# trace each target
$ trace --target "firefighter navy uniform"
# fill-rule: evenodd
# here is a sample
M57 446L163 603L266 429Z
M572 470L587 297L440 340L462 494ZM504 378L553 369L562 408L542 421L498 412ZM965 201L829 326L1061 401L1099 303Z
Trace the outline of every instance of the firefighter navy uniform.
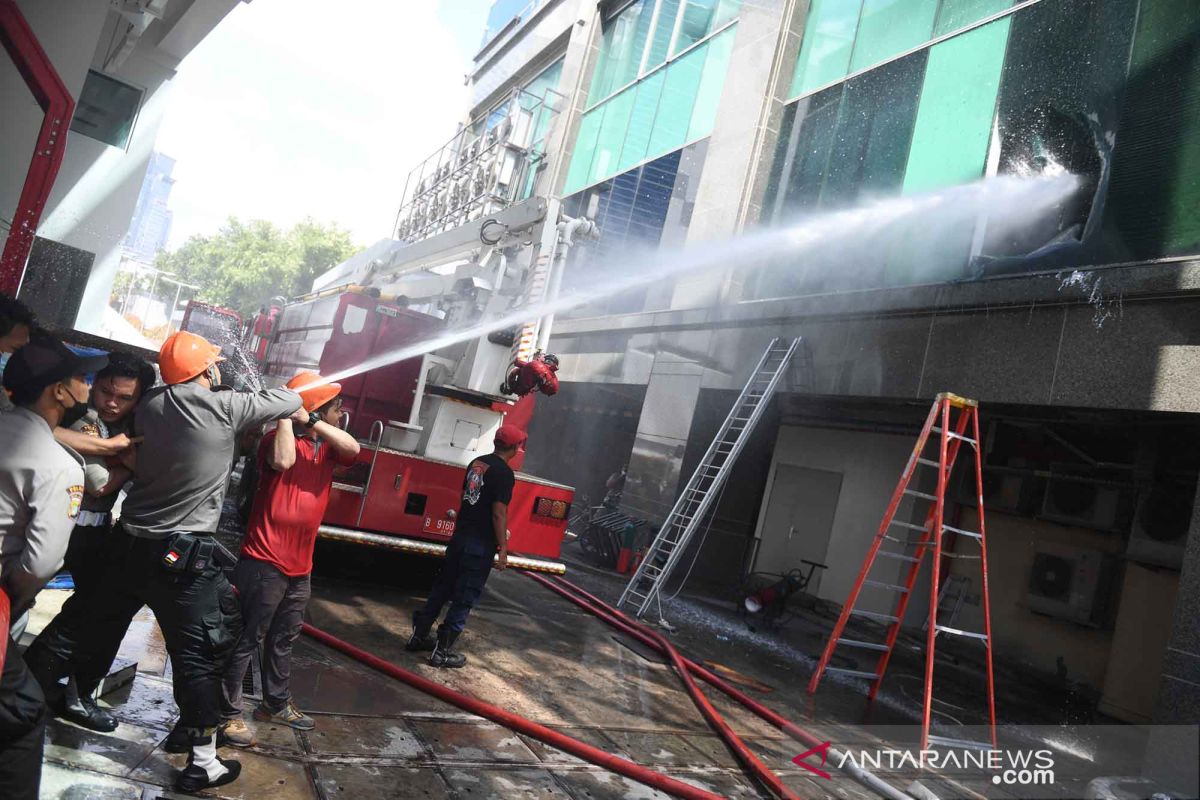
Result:
M301 406L300 396L287 388L250 393L212 390L198 382L184 382L148 390L134 412L134 435L144 437L138 449L135 475L107 549L100 598L70 615L60 614L29 648L28 656L42 681L57 680L69 672L84 674L107 671L111 642L119 641L143 603L152 609L161 628L174 671L174 694L180 710L180 724L194 746L209 746L220 717L221 676L226 657L241 631L236 597L215 556L212 535L217 528L239 430L289 416Z

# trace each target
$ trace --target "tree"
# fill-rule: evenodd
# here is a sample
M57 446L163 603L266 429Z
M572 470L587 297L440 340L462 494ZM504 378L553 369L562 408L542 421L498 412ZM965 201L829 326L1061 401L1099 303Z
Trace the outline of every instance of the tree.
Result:
M156 265L159 269L177 274L179 280L200 286L196 299L232 308L247 317L276 296L293 296L310 291L313 279L324 271L349 257L356 249L348 232L332 224L323 224L307 219L284 232L269 222L258 220L244 221L231 217L218 233L210 236L193 236L176 251L160 253Z

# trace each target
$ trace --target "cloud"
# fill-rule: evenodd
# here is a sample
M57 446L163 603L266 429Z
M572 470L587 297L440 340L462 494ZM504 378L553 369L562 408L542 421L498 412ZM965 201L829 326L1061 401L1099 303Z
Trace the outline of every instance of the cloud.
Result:
M435 3L392 0L350 0L335 4L313 0L259 0L237 7L180 66L156 148L177 159L171 203L175 219L169 247L176 247L192 234L212 233L229 216L265 219L285 227L307 216L348 227L357 242L365 245L390 234L408 171L452 136L468 105L468 95L462 79L471 53L464 51L464 42L476 42L478 33L463 34L465 26L481 31L487 0L446 0L456 11L439 13Z

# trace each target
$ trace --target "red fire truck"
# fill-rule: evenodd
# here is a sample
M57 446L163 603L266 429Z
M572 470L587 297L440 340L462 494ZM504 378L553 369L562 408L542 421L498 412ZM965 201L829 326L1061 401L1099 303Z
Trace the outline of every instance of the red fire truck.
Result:
M255 319L249 327L253 336L266 341L262 372L268 383L279 385L303 368L339 378L348 428L364 445L357 464L336 474L330 505L319 533L326 538L441 556L454 527L464 467L476 456L490 452L495 431L505 421L526 430L536 402L534 394L519 398L498 394L506 372L516 358L529 359L548 338L552 318L533 319L516 330L488 331L485 320L511 315L512 309L545 299L558 283L557 273L575 236L591 230L587 221L562 219L557 202L534 199L508 208L490 217L412 244L386 239L317 278L313 293L283 304L273 320ZM528 568L562 572L558 559L574 492L573 488L521 472L524 452L512 464L519 471L509 514L511 563Z

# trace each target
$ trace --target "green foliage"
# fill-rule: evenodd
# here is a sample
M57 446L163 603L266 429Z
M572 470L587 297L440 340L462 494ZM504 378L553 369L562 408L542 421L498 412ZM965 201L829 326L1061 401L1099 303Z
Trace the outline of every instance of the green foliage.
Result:
M347 258L358 249L352 242L348 232L334 225L325 225L307 218L286 232L263 220L242 221L231 217L218 233L210 236L193 236L176 251L160 253L156 265L158 269L175 273L181 281L200 286L196 299L235 309L246 318L274 296L290 297L308 292L315 277Z

